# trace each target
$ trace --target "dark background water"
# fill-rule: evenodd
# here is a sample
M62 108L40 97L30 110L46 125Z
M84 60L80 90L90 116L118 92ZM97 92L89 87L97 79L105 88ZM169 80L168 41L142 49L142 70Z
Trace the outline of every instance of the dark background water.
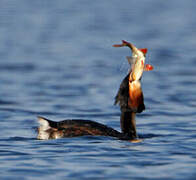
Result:
M196 42L196 1L169 1L136 0L112 1L76 1L72 0L58 1L35 0L31 1L1 0L0 5L0 140L0 179L130 179L196 179L196 173L196 84L196 58L195 54ZM155 67L154 72L145 72L142 81L147 110L137 117L137 125L138 133L145 138L143 142L135 144L106 137L83 137L43 141L36 140L37 115L41 115L56 121L71 118L77 118L94 120L120 130L119 122L120 108L113 105L115 96L121 81L127 73L128 67L125 56L130 55L130 50L125 48L112 48L112 44L119 43L123 39L132 42L138 47L147 47L149 51L146 61Z

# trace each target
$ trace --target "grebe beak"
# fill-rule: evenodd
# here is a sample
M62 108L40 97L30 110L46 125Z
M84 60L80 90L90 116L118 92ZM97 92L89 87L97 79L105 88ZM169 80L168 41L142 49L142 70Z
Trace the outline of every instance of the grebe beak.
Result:
M113 47L122 47L126 46L130 48L132 51L132 53L138 54L138 50L143 53L144 56L146 56L147 50L148 52L147 48L138 49L132 44L124 40L122 40L122 44L114 44Z

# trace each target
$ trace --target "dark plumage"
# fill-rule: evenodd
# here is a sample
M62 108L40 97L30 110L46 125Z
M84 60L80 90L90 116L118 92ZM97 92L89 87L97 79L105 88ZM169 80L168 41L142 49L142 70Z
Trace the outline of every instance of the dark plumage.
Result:
M39 119L40 126L38 129L38 139L53 139L67 137L72 137L88 135L99 136L108 136L115 137L119 139L129 140L137 138L135 118L136 112L139 112L132 109L131 109L128 102L130 101L129 94L129 73L123 80L121 84L117 94L115 98L115 104L119 103L121 110L121 119L120 117L121 128L122 132L119 132L116 130L100 123L88 120L66 120L58 122L52 121L48 119L41 117L37 118Z
M66 120L58 122L52 121L48 119L42 117L38 117L40 125L38 129L38 139L54 139L68 137L73 137L89 135L98 136L108 136L115 137L119 139L127 140L131 140L131 138L127 134L121 133L114 129L100 123L88 120Z

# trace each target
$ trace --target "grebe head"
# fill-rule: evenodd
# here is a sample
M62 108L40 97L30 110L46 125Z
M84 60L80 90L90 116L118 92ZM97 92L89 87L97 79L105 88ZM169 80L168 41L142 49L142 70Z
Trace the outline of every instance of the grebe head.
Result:
M132 51L132 57L137 58L139 56L146 56L147 50L146 48L140 49L136 48L133 44L128 42L124 40L122 40L122 44L116 44L112 46L115 47L122 47L126 46L130 48Z
M122 44L116 44L112 46L115 47L122 47L126 46L130 48L132 52L132 56L127 57L127 59L130 65L131 65L130 76L130 81L137 81L141 79L144 70L145 71L149 71L153 69L153 66L152 66L148 64L145 65L145 59L147 51L147 48L141 49L136 48L133 44L128 42L124 40L122 40Z

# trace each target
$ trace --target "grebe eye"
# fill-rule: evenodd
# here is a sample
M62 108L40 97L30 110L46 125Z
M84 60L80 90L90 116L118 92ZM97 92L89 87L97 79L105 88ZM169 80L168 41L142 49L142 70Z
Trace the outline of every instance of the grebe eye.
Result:
M133 54L133 57L136 58L139 56L137 54Z

